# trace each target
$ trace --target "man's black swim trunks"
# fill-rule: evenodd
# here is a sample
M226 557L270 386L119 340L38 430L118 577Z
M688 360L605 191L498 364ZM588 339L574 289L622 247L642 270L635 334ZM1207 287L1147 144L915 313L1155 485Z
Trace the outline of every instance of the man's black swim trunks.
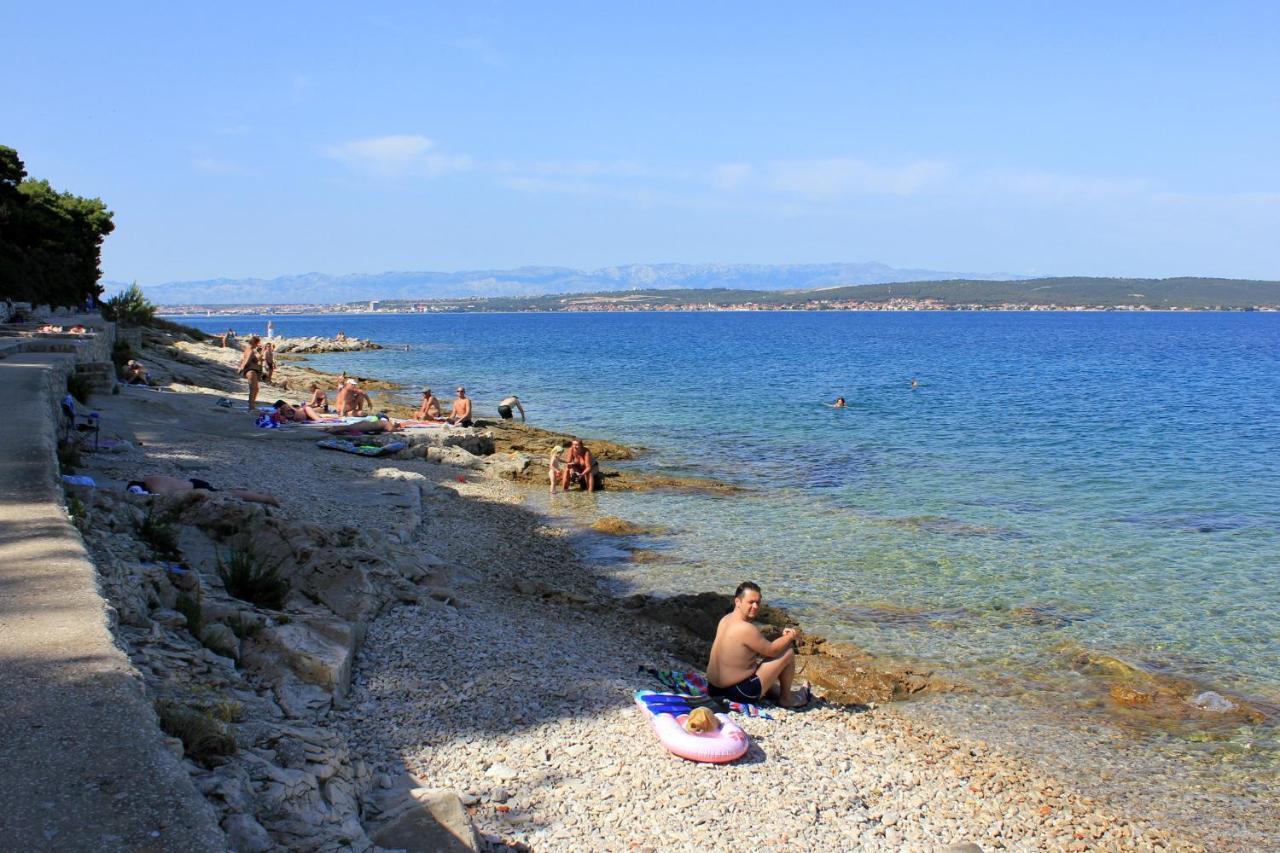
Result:
M506 405L499 405L497 409L500 418L507 420L513 419L512 408Z
M709 691L712 696L721 697L740 702L753 703L758 702L762 695L761 683L757 675L753 675L733 685L725 687L719 687L713 684L709 684Z

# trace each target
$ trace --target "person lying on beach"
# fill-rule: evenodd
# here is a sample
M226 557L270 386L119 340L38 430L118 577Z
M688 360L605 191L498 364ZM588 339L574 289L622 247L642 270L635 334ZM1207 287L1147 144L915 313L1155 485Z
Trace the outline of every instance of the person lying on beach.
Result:
M799 632L787 627L778 639L770 642L753 622L759 612L762 600L759 586L749 581L740 584L735 591L733 610L720 620L710 654L707 671L710 695L753 704L771 693L781 707L799 707L807 703L810 697L807 685L798 697L792 693L792 682L795 672L795 653L793 645Z
M310 406L303 404L297 407L292 406L282 399L274 402L273 406L282 421L294 423L301 423L316 422L322 420Z
M124 378L125 384L150 386L147 369L137 361L131 359L127 362L125 370Z
M506 420L513 420L512 409L513 405L519 411L522 422L526 421L525 412L518 396L510 395L502 400L498 406L498 413L501 419Z
M550 491L554 492L557 484L563 473L565 462L563 455L565 449L563 445L558 444L553 447L548 463L548 474L550 485Z
M589 492L594 492L600 475L598 465L593 455L580 439L574 438L571 443L564 467L561 473L561 488L567 492L571 484L579 484Z
M438 399L434 396L430 388L424 388L422 394L422 402L416 414L418 420L423 421L440 421L444 420Z
M164 495L196 491L206 494L217 492L247 501L279 506L279 501L272 494L248 490L238 490L234 489L222 490L216 488L206 481L199 479L186 480L162 475L150 475L141 480L130 481L126 488L130 493Z
M450 424L459 425L466 427L472 426L471 414L472 410L472 401L466 396L465 387L459 386L456 390L458 396L453 403L451 409L451 414L448 420Z
M398 431L402 428L401 424L381 413L377 416L370 416L362 420L351 423L336 423L330 426L321 428L326 432L336 435L347 435L370 434Z
M305 405L318 412L328 413L329 409L326 392L317 384L313 382L309 388L311 396Z
M70 327L69 332L73 334L86 334L87 332L86 327L80 324L77 324Z

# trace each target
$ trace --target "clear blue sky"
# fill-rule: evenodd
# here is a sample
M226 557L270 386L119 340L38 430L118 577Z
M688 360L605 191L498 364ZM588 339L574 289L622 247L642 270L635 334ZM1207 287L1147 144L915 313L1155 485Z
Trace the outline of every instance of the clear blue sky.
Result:
M500 268L531 264L585 267L661 261L783 263L878 260L897 266L1039 274L1280 276L1280 3L1197 3L677 4L387 3L4 3L2 15L0 142L17 148L32 175L108 202L118 223L103 252L106 278L141 282L289 274Z

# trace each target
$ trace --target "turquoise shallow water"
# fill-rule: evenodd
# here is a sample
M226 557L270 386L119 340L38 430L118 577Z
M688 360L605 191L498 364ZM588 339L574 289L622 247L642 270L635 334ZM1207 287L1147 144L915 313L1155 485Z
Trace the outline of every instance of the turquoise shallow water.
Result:
M999 674L1016 691L1071 696L1078 678L1065 663L1073 649L1091 649L1268 702L1280 700L1280 315L1258 313L659 313L275 317L281 335L346 333L409 346L409 350L317 357L316 364L448 391L463 382L486 414L505 393L519 393L534 423L644 446L652 452L639 464L720 477L751 489L739 498L657 493L559 497L539 505L565 515L606 513L665 526L672 532L645 544L667 559L615 568L619 585L664 592L727 588L748 577L820 629L888 654L926 660L958 675ZM229 323L240 332L262 332L266 319L237 318ZM226 317L196 321L209 331L226 329ZM839 394L850 399L846 411L826 406Z

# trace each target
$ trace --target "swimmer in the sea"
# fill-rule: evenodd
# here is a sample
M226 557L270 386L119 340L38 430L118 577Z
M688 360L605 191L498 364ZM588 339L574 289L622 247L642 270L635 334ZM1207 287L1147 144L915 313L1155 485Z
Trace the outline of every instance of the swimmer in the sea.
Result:
M838 397L834 403L830 405L835 408L846 408L846 402L844 397Z
M919 387L918 379L912 377L910 386L913 390Z

